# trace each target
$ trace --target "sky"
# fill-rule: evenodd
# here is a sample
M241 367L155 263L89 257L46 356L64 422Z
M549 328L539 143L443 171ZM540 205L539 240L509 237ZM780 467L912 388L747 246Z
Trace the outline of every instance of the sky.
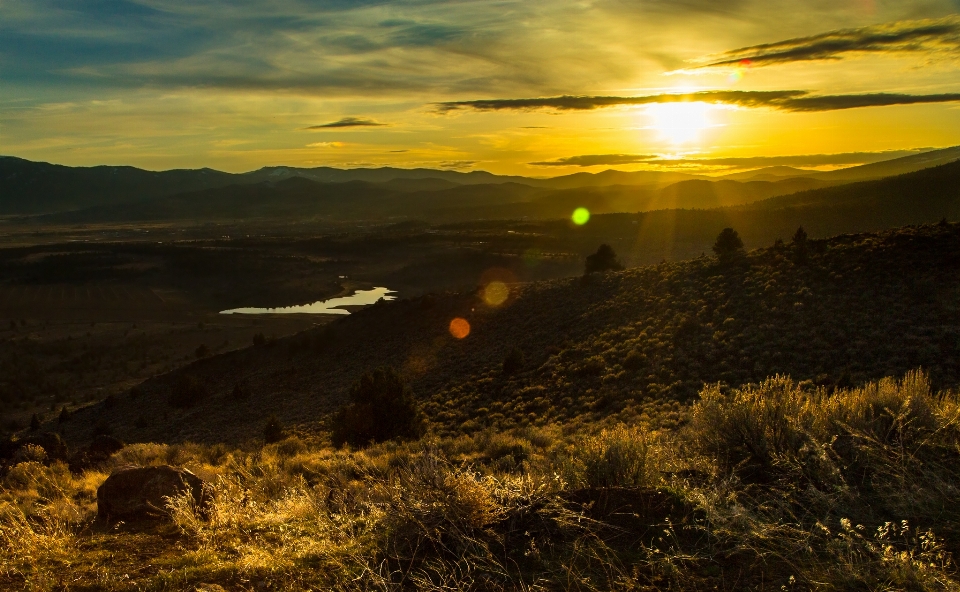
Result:
M724 172L773 165L827 168L859 164L960 143L960 0L0 0L0 154L69 165L126 164L154 170L209 167L238 173L266 166L423 167L541 176L608 169Z

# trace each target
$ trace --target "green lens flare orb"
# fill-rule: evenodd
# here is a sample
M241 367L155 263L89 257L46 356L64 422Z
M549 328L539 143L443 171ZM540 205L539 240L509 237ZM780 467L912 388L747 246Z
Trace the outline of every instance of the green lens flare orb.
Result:
M580 225L584 225L589 221L590 217L590 212L585 208L581 207L576 209L575 209L572 215L572 220L575 224Z

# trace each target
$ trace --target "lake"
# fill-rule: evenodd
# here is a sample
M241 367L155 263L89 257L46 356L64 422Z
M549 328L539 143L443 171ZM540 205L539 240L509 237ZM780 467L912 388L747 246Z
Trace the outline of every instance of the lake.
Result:
M247 307L221 311L220 314L327 314L348 315L349 311L338 307L353 306L363 306L373 304L381 299L388 300L394 300L396 291L381 287L376 287L370 290L357 290L353 295L342 297L333 298L308 304L274 308L263 308Z

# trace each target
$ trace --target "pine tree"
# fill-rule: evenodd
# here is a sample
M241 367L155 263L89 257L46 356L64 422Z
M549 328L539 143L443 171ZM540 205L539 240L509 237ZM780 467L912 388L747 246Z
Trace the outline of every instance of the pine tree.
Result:
M601 244L596 252L588 256L585 263L585 274L607 271L617 271L625 269L623 265L618 259L612 247L606 244Z
M742 255L744 246L742 241L737 232L731 228L724 228L718 236L712 249L720 261L724 263L732 261Z

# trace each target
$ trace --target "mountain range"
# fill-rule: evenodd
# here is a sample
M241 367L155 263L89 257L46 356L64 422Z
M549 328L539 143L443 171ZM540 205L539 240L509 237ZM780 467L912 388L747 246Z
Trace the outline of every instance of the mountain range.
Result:
M435 169L363 168L359 169L268 167L238 175L209 169L152 171L123 166L72 167L29 161L13 157L0 157L0 217L79 212L64 221L130 220L301 215L347 217L405 216L415 218L460 219L464 216L499 217L567 217L570 203L599 213L618 211L632 212L674 208L707 208L741 205L771 197L848 182L877 179L940 165L960 158L960 146L831 172L812 171L780 166L716 177L676 172L651 171L580 173L550 178L493 175L485 171L461 172Z

